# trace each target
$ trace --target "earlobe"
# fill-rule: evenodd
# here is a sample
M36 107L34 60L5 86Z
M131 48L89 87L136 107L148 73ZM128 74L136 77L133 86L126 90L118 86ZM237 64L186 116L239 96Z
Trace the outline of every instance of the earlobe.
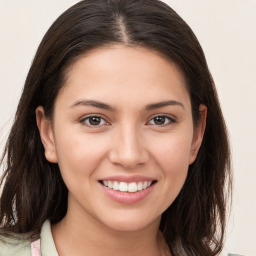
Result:
M205 105L201 104L200 104L199 108L199 112L200 116L195 128L194 132L193 139L191 147L190 158L189 164L192 164L195 160L196 158L202 142L206 125L207 112L207 108Z
M48 161L52 163L56 163L58 162L55 145L54 136L52 126L52 124L50 120L46 118L44 108L41 106L39 106L36 110L36 115L37 127L38 127L42 143L43 143L45 151L45 156Z

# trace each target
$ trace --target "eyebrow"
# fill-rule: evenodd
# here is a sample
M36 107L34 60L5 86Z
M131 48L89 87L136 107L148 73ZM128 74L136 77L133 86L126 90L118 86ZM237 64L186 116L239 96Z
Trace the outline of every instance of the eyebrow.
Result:
M71 107L72 108L79 106L90 106L103 109L114 111L115 110L114 107L113 107L109 105L98 101L92 100L79 100L72 104ZM145 109L147 110L151 110L164 107L167 106L174 106L172 105L180 106L184 109L185 109L184 105L181 102L173 100L168 100L170 101L166 101L150 104L146 105Z
M184 105L181 102L173 100L168 100L170 101L165 101L157 103L147 105L145 109L147 110L151 110L164 107L166 106L170 106L175 105L180 106L184 109L185 109Z
M79 106L92 106L98 108L109 110L115 111L114 110L114 108L109 105L106 104L98 101L92 100L78 100L80 101L76 101L73 105L72 103L71 108Z

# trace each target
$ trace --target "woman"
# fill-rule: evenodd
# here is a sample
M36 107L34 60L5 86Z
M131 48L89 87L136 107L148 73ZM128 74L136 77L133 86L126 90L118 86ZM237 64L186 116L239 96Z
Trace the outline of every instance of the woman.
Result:
M217 255L222 251L225 227L226 202L231 183L229 148L226 129L215 88L200 44L187 24L166 4L153 0L86 0L78 3L62 14L50 28L42 40L28 74L4 155L7 161L6 170L2 179L3 190L0 202L0 216L1 230L0 255L99 255Z

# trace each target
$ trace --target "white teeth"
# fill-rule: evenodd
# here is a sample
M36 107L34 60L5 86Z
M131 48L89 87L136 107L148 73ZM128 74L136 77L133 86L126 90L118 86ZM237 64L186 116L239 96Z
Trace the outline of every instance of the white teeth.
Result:
M123 182L120 182L119 187L119 191L126 192L128 191L128 187L127 183Z
M134 192L138 191L137 186L138 185L134 182L130 183L129 182L128 188L128 192Z
M143 190L151 186L152 182L153 181L147 181L141 182L135 183L137 182L125 183L127 182L109 181L103 181L104 186L105 186L114 190L117 190L123 192L128 192L132 193Z
M115 190L119 190L119 185L117 181L114 181L113 184L113 189Z
M139 191L143 189L142 184L142 182L139 182L137 188Z
M109 182L108 180L107 185L109 188L113 188L112 182L110 180ZM104 183L104 185L105 185L105 184Z

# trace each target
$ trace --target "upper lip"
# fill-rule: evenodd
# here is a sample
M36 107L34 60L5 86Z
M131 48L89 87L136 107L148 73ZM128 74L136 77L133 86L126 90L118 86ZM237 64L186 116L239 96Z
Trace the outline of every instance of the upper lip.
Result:
M119 175L115 176L111 176L105 177L99 180L102 181L114 181L130 183L132 182L136 182L153 181L157 179L155 179L150 177L138 175L128 176Z

